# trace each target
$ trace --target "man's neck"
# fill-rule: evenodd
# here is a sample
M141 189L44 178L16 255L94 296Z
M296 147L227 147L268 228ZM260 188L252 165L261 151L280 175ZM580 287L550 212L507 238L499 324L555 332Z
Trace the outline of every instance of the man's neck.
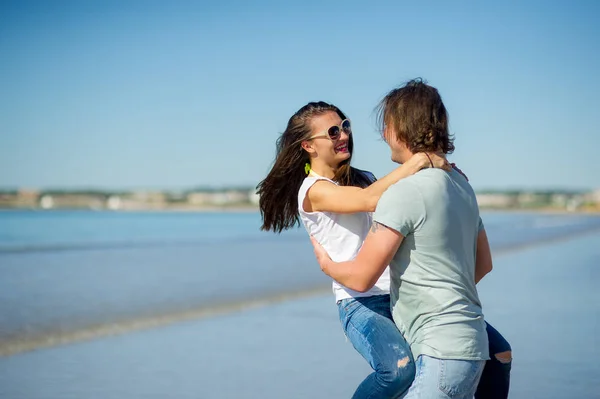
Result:
M414 154L414 153L407 149L405 149L402 154L402 158L403 160L401 163L403 164L407 162Z

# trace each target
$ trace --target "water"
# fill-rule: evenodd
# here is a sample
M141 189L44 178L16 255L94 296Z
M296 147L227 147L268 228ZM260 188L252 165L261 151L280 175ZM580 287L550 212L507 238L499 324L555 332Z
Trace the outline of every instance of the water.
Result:
M600 398L600 348L598 337L600 326L600 267L600 233L596 232L567 240L508 254L497 259L492 273L484 278L478 287L486 318L510 340L514 356L511 378L511 398L539 398L552 399L575 398L596 399Z
M158 319L226 304L243 304L249 301L329 286L329 280L320 271L314 259L311 246L303 229L297 229L278 235L259 231L260 217L257 212L237 213L166 213L154 212L124 213L79 211L59 212L12 211L0 213L0 349L16 342L38 339L85 329L95 329L100 334L104 325L119 325L126 330L132 321ZM495 254L529 245L570 236L600 228L600 217L585 215L546 215L522 213L485 213L483 219Z
M0 213L0 253L62 250L77 249L100 249L118 247L184 245L190 245L221 240L232 240L265 237L265 233L259 232L260 218L257 212L207 213L175 212L133 212L129 213L77 211L6 211ZM299 234L300 229L291 233Z
M325 398L348 397L370 368L343 339L331 294L279 303L279 295L292 292L301 294L320 287L327 293L330 281L320 272L305 232L300 229L278 235L259 231L260 218L257 213L126 213L97 212L0 212L0 350L14 355L0 358L0 398L31 399L54 398L186 397L195 398ZM512 398L600 398L597 337L600 304L598 264L600 260L600 217L588 215L549 215L530 213L485 213L483 217L496 260L494 270L479 286L486 317L509 338L515 352ZM186 322L181 321L227 304L244 307L262 299L275 305ZM62 340L74 344L18 354L19 350L51 345ZM129 334L103 337L117 330ZM164 327L136 331L154 325Z
M92 249L112 249L138 247L189 246L226 241L230 242L254 240L264 241L277 236L276 243L282 242L279 236L259 231L260 215L256 212L211 212L205 213L183 212L133 212L127 213L113 212L67 211L0 211L0 254ZM491 243L497 248L504 248L523 242L529 242L596 227L600 218L592 215L577 215L495 212L482 213ZM299 228L282 234L283 238L300 240L306 237L304 230Z
M187 310L275 295L289 291L301 291L327 284L327 278L320 273L318 267L306 267L313 261L308 240L300 229L280 236L259 231L260 216L255 213L115 213L69 212L44 213L30 212L0 213L0 234L3 238L0 255L0 342L20 340L84 328L128 321L136 318L166 315Z

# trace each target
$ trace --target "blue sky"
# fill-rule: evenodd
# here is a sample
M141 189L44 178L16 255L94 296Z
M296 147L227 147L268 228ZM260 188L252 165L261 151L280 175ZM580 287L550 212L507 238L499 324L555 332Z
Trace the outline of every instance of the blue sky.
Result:
M373 109L387 91L413 77L422 77L439 89L448 108L457 151L450 157L468 174L475 189L533 188L600 189L600 175L597 157L600 146L597 117L600 112L600 26L597 22L600 3L591 1L463 2L432 1L416 2L317 2L222 1L209 3L180 1L59 1L2 1L0 8L0 187L135 189L146 188L176 189L200 186L254 185L266 175L274 156L276 138L296 110L309 101L324 100L336 104L353 119L355 135L354 165L381 176L395 167L376 129Z

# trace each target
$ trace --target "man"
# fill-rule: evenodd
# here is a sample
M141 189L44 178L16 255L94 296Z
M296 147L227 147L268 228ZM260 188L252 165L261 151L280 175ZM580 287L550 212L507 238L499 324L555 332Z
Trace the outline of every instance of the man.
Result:
M323 271L341 284L369 290L389 263L391 274L391 304L394 321L409 343L416 362L416 377L405 398L472 398L474 394L488 356L488 340L480 302L475 285L492 267L489 245L480 217L474 191L464 177L456 171L447 172L440 169L428 168L393 185L382 196L373 217L374 223L357 257L350 262L334 263L314 239L315 253ZM391 91L380 103L380 113L384 137L391 149L393 162L402 163L418 152L437 152L448 154L454 150L453 139L449 133L446 109L437 90L419 80L413 80L402 87Z

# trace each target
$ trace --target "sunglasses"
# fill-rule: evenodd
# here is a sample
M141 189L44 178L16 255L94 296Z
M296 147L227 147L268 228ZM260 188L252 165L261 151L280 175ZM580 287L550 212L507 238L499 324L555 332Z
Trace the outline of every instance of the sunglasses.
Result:
M333 141L339 140L342 131L346 133L349 137L352 133L351 123L349 119L344 119L339 126L337 125L330 127L327 131L327 135L319 135L310 137L310 139L318 138L327 137Z

